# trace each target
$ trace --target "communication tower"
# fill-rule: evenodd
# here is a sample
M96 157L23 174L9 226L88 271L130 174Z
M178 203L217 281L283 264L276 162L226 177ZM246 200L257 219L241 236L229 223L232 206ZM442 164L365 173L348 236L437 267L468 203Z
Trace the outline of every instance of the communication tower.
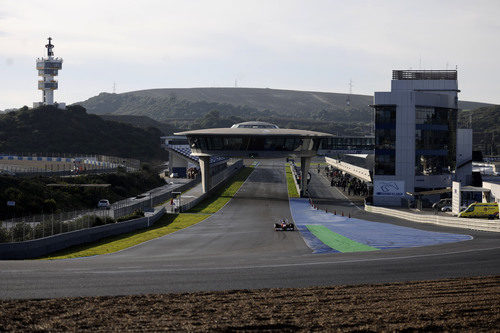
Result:
M47 49L47 57L37 58L36 63L36 68L38 71L38 76L42 77L42 79L38 81L38 89L42 91L42 102L33 103L35 108L42 105L54 105L54 90L58 89L58 82L54 79L58 75L58 71L62 69L63 58L55 58L53 50L54 46L51 42L53 38L49 37L48 42L45 46ZM58 107L64 109L65 107L65 103L56 103Z

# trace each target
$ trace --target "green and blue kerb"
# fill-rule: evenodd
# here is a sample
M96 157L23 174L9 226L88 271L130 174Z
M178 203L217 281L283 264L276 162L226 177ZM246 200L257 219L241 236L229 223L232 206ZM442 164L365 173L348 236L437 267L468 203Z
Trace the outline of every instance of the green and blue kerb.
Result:
M307 229L317 238L324 244L332 249L343 253L350 252L374 251L378 249L352 240L332 231L326 227L321 225L306 225Z
M315 253L350 252L360 252L390 249L425 246L469 240L473 238L468 235L434 232L399 226L387 223L372 222L353 218L343 217L312 208L307 199L292 199L290 201L291 212L296 225L306 243Z

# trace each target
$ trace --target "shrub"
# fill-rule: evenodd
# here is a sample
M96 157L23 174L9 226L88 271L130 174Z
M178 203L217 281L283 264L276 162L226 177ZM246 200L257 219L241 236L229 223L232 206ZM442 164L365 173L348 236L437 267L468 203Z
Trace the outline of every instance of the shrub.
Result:
M4 228L1 222L0 223L0 243L3 243L8 242L11 240L11 236L9 231L5 226Z
M103 217L97 216L95 215L91 217L91 227L100 226L107 224L113 223L117 222L112 218L107 216Z
M121 217L117 219L117 222L121 222L134 219L140 218L145 216L144 212L143 211L139 209L128 215L124 216Z
M33 230L34 238L40 238L66 232L68 231L68 225L69 224L58 221L46 220L36 225Z
M17 223L10 231L13 238L14 242L18 242L30 239L32 238L32 233L33 231L31 225L26 223L20 222L21 223Z

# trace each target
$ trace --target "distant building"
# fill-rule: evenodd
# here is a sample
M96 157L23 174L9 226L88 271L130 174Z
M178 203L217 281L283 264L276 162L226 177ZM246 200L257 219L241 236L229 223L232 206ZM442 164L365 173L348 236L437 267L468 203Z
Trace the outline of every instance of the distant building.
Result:
M453 179L466 183L470 181L472 169L472 130L457 130L458 93L457 70L394 70L392 79L390 92L375 92L374 102L375 116L375 156L373 177L374 181L374 205L402 205L407 194L426 190L450 187Z
M44 46L47 48L47 58L38 58L36 62L36 68L38 71L38 76L42 77L42 79L38 81L38 89L42 91L42 102L37 102L33 103L33 107L38 107L44 105L56 105L58 108L65 109L65 103L54 103L54 90L58 90L58 82L54 79L58 75L58 71L62 69L63 58L55 58L52 50L54 46L51 42L52 38L48 37L48 44Z

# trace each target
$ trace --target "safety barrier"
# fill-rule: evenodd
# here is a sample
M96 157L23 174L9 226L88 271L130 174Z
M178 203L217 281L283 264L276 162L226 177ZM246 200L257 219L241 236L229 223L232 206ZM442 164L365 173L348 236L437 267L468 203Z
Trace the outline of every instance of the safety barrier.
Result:
M300 187L297 181L298 177L297 170L296 172L295 164L291 163L290 162L290 167L292 172L294 183L296 187L297 193L301 194Z
M141 210L145 211L172 198L172 192L183 192L199 183L201 176L183 185L167 192L164 192L159 194L155 194L150 197L146 197L142 200L132 204L127 204L126 206L114 209L113 214L114 218L117 218L128 215L132 213L137 210Z
M181 213L187 211L195 206L218 190L223 186L227 184L228 180L240 170L244 165L242 160L240 160L233 164L234 165L229 166L226 172L217 184L211 188L208 192L203 194L199 197L192 201L185 204L181 205L180 209Z
M367 169L351 164L329 157L325 157L325 161L330 165L340 170L350 174L362 180L367 182L371 182L372 180L368 169Z
M12 243L4 243L0 244L0 259L26 259L39 257L73 246L93 242L104 238L121 234L149 227L153 224L165 214L165 209L162 208L154 212L152 216L121 222L114 223L105 225L56 235L28 241Z
M500 220L475 219L452 217L446 216L417 214L389 208L369 205L365 205L365 210L368 212L377 213L387 215L420 223L428 223L445 226L452 227L495 232L500 232Z

